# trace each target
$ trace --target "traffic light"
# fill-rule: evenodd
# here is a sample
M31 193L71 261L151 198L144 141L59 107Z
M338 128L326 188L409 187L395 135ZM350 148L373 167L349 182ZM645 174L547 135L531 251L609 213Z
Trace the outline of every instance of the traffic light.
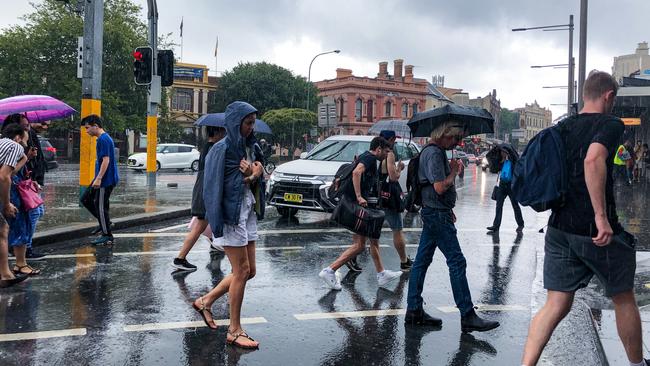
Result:
M157 60L157 73L161 78L161 86L165 87L173 84L174 59L174 55L172 50L159 50Z
M134 80L137 85L147 85L151 84L153 71L153 53L152 48L147 46L148 47L137 47L133 53L134 59L133 69L134 73Z

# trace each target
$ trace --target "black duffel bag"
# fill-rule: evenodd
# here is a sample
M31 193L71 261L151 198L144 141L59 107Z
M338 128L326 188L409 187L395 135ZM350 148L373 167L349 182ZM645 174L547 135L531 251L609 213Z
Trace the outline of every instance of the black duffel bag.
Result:
M379 239L380 237L385 214L382 210L365 207L364 208L344 195L334 210L331 219L347 229L359 235L373 239Z
M403 191L402 190L399 182L385 181L381 183L381 207L387 209L388 209L402 213L405 209L406 203L402 196Z

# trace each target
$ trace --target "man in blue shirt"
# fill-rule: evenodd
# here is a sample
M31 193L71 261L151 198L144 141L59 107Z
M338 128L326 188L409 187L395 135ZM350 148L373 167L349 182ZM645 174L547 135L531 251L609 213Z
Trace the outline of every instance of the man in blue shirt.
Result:
M515 219L518 226L516 230L518 232L522 232L524 227L524 222L519 204L513 197L511 188L512 174L514 166L507 153L504 149L500 148L501 162L502 166L499 174L498 183L498 187L496 191L496 214L492 226L486 228L490 232L498 232L502 219L503 204L507 196L509 197L515 214Z
M96 160L95 175L91 185L87 198L82 200L82 202L92 215L96 217L98 220L102 235L93 241L92 244L111 244L113 241L113 236L111 232L109 213L109 199L112 191L119 181L118 169L116 164L114 151L115 147L113 140L104 130L102 126L102 121L100 117L96 115L89 115L81 121L90 136L97 137L96 146Z

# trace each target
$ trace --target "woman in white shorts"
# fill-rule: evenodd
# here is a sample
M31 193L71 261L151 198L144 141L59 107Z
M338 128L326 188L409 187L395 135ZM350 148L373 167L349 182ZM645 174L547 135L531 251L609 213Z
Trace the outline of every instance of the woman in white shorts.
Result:
M206 209L206 217L216 238L223 237L225 252L232 266L232 273L228 275L208 293L193 301L193 307L201 316L209 328L217 329L210 308L215 301L228 292L230 307L230 322L225 343L241 348L256 349L260 345L243 330L240 322L242 305L246 283L255 276L256 269L255 260L255 242L257 238L257 210L264 204L256 205L255 194L261 187L260 180L263 170L262 165L256 161L253 131L257 110L246 102L233 102L226 109L225 114L227 134L225 138L213 146L206 158L205 167L203 197Z

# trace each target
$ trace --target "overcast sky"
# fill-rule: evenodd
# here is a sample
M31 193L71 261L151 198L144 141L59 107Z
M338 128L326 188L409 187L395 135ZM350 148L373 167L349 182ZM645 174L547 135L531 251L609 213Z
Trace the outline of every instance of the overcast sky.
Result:
M240 62L266 61L278 64L307 77L310 60L318 53L340 48L341 53L321 56L312 64L311 81L334 78L336 67L351 68L356 76L377 76L379 61L388 61L391 75L393 60L399 58L415 66L414 76L431 80L432 75L445 75L445 86L465 89L472 98L485 95L495 88L503 107L514 108L536 100L543 106L551 108L554 118L565 112L567 106L552 106L556 103L566 103L566 89L545 89L541 87L567 84L567 69L530 69L531 65L562 64L568 61L568 31L548 32L539 31L511 32L511 28L566 24L571 13L575 15L574 54L578 64L579 16L579 0L411 0L407 1L333 0L326 1L272 0L237 1L215 0L158 0L161 33L173 33L172 39L180 45L179 29L181 17L184 17L183 61L208 65L212 72L215 67L214 49L217 35L219 39L217 68L219 72L230 70ZM589 4L587 62L587 72L592 69L611 71L614 56L633 53L638 42L650 40L647 17L650 12L650 0L591 0ZM19 17L32 10L27 0L1 0L0 28L21 22ZM147 0L133 0L145 8ZM180 58L179 45L174 52Z

